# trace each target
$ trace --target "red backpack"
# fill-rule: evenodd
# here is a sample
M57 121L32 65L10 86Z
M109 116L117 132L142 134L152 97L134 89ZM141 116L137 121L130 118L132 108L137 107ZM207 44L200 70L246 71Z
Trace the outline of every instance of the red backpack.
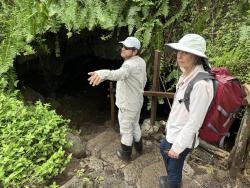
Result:
M203 124L199 132L199 137L203 140L214 143L219 143L220 146L223 146L225 137L230 135L229 130L234 120L242 105L242 101L246 95L239 81L235 77L230 76L229 71L225 68L213 68L210 73L203 73L205 72L198 73L196 77L192 80L190 82L185 92L183 101L187 109L189 110L190 94L195 83L200 80L209 79L213 79L214 91L214 96L204 120Z

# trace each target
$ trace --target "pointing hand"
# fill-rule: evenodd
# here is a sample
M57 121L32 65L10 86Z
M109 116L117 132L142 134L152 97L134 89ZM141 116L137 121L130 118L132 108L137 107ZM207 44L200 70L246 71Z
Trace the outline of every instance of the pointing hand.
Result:
M87 74L91 76L88 78L88 80L90 85L95 86L99 85L102 81L101 77L95 72L90 72Z

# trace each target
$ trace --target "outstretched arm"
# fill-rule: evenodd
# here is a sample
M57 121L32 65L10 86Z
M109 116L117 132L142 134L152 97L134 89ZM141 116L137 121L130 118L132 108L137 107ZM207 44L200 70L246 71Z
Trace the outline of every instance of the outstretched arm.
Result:
M127 79L130 74L132 70L132 66L126 63L124 63L121 68L120 68L116 70L99 70L92 72L87 73L91 76L88 79L90 85L95 86L99 85L102 81L107 80L116 81L120 80Z

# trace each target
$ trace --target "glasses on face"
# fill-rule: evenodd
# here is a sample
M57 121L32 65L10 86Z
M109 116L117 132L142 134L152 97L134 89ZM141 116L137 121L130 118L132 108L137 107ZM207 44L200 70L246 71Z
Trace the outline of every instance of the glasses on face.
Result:
M126 47L125 45L121 46L126 50L135 50L135 48L131 47Z

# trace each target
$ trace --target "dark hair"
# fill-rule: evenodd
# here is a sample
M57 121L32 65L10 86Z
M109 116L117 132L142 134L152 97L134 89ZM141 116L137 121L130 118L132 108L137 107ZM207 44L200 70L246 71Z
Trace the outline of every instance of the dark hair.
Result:
M196 60L195 58L196 62L195 60L195 65L201 65L203 60L202 59L202 58L196 55L195 54Z
M137 50L137 51L136 55L139 56L140 54L140 50L139 50L135 48L134 47L133 51Z
M200 58L202 59L202 64L205 71L210 72L211 72L211 69L208 59L204 58Z
M205 71L210 72L211 71L211 67L210 67L208 59L207 59L203 57L196 56L196 60L195 64L198 65L202 65Z

